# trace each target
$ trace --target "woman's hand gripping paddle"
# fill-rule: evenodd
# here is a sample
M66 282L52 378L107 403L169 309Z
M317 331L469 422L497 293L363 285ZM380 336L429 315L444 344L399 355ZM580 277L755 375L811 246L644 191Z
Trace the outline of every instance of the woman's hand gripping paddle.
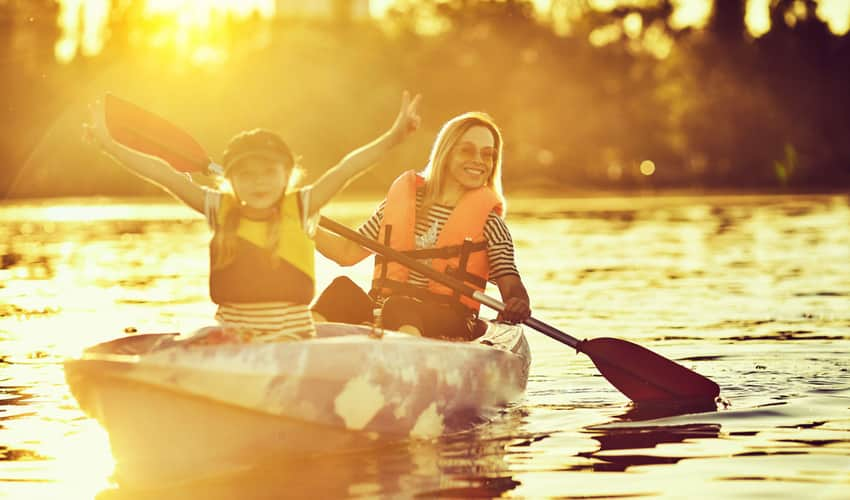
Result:
M604 377L621 392L636 403L711 401L719 395L719 386L709 379L648 349L624 340L612 338L599 338L581 341L531 316L524 324L589 356ZM173 124L130 103L108 94L105 108L107 125L114 139L129 147L164 159L177 169L188 172L219 168L192 136ZM504 310L504 304L452 277L441 273L401 253L365 237L347 227L323 216L320 221L321 226L387 258L394 260L423 275L498 311Z

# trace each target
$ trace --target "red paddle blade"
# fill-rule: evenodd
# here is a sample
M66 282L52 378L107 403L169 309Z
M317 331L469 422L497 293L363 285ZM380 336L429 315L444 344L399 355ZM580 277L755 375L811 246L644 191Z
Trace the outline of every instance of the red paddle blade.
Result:
M605 378L620 391L636 403L678 400L712 400L719 395L719 386L709 379L645 348L627 341L611 338L597 338L581 342L577 349L588 355Z
M106 94L104 105L106 124L110 134L116 141L132 149L161 158L177 170L185 172L202 171L211 163L209 157L203 148L194 138L179 127L164 119L130 102L110 94Z

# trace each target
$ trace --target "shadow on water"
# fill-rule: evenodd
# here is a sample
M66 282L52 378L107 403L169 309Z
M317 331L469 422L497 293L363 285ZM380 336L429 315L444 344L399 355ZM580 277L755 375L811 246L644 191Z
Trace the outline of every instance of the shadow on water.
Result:
M718 404L727 405L720 400L713 400L708 400L682 401L670 402L648 403L634 404L633 402L624 413L616 417L619 421L636 422L690 414L715 412L718 408Z
M644 404L632 404L626 412L615 417L616 421L606 424L587 427L586 432L592 433L591 437L599 443L599 449L588 452L581 452L576 455L591 460L590 464L573 467L572 470L587 470L611 472L622 472L632 466L660 464L674 464L687 457L652 454L648 452L661 444L681 443L688 439L710 439L719 437L721 426L717 424L673 424L667 425L656 423L659 419L695 414L709 414L717 411L717 401L704 401ZM646 450L646 453L625 454L621 453L613 454L607 453L619 450ZM648 421L646 425L642 425L642 421Z
M687 457L662 455L645 453L606 455L606 452L617 450L651 450L661 444L681 443L688 439L718 438L721 426L717 424L691 424L691 425L633 428L607 431L600 435L593 436L601 445L597 451L579 453L578 456L595 460L590 466L580 466L573 469L591 469L595 471L621 472L632 466L662 464L674 464Z

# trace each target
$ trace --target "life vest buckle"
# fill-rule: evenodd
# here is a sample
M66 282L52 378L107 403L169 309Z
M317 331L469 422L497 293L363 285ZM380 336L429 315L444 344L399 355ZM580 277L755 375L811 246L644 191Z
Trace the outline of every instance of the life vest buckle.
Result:
M373 319L370 330L368 334L369 338L380 339L384 338L385 332L383 327L382 316L382 305L373 309Z

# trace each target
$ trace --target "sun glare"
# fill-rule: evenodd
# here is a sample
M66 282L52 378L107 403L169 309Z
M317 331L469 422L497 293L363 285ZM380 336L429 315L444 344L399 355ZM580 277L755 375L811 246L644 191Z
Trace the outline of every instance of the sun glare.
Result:
M754 37L758 37L763 35L769 31L771 26L770 15L770 0L748 0L746 7L745 22L749 32Z
M256 14L263 18L270 18L276 13L276 4L274 0L217 0L211 2L207 0L146 0L144 11L145 15L174 15L180 24L208 27L215 16L231 16L239 20L243 20Z
M143 0L142 9L133 12L130 24L131 32L141 32L148 36L136 37L155 47L173 47L177 54L199 64L223 61L226 57L225 45L230 40L229 23L233 20L240 21L256 16L262 19L271 19L276 13L276 0ZM100 53L107 40L111 0L59 0L60 10L58 21L61 33L54 50L57 60L64 63L72 61L77 55L92 56ZM118 9L129 11L128 3Z
M109 16L110 0L62 0L60 4L58 23L62 33L54 48L55 56L59 62L68 63L80 52L86 56L92 56L101 52L105 39L105 32Z
M36 222L89 222L111 220L181 220L197 218L197 214L175 201L164 199L135 201L124 203L115 201L109 204L109 209L105 210L97 199L84 202L57 203L42 203L30 205L22 204L15 205L11 208L0 206L0 223L12 222L19 223L23 221Z
M701 28L706 24L711 14L712 4L704 0L673 0L672 4L674 8L669 21L671 26L675 29L683 29L688 27Z
M385 16L388 11L393 5L395 3L394 0L371 0L369 3L369 13L372 17L379 18Z
M850 1L846 0L820 0L816 12L819 17L825 20L834 34L841 36L850 31Z

